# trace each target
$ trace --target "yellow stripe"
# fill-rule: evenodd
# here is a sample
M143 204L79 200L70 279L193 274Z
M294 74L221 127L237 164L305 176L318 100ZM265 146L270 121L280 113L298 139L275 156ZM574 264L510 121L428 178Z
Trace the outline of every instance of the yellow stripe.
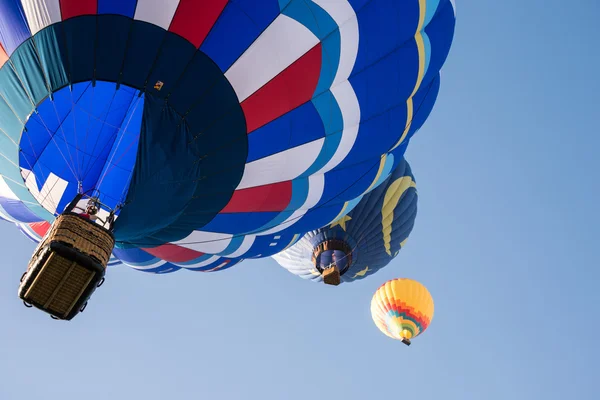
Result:
M333 224L345 215L345 210L346 210L349 203L350 202L345 202L343 207L339 214L338 214L332 222L332 224Z
M425 46L422 31L424 25L426 12L426 0L419 0L420 10L420 17L416 35L415 36L415 40L417 45L419 60L419 66L416 84L411 95L407 100L407 120L405 129L400 139L390 151L393 150L403 143L410 130L414 116L414 109L413 98L420 87L423 81L425 73L425 62L426 64Z
M298 238L299 234L295 234L290 242L286 246L282 251L287 249L294 243L297 238Z
M376 176L372 183L369 187L365 192L365 193L370 191L379 180L383 172L384 168L387 158L387 154L384 154L381 158L379 168Z
M416 183L408 175L397 179L389 186L384 198L384 201L381 213L382 215L382 224L383 228L382 231L385 249L388 255L392 257L391 250L391 241L392 225L394 218L394 211L397 206L400 199L405 192L411 187L416 187Z
M353 277L353 279L354 279L360 276L360 277L364 277L369 270L369 267L367 266L362 270L356 273Z

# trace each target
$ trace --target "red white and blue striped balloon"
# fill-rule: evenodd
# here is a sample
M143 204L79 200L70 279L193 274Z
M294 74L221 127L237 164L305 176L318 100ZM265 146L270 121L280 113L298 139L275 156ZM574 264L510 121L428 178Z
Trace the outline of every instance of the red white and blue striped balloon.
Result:
M346 214L353 200L378 186L400 161L412 135L421 127L434 106L440 83L439 72L448 54L454 34L454 6L450 0L139 0L0 0L0 215L23 226L53 220L80 190L98 195L110 208L120 207L115 226L116 258L155 273L205 264L215 255L234 260L252 248L255 255L277 243L285 248L280 232L293 226L294 232L306 232L328 224Z

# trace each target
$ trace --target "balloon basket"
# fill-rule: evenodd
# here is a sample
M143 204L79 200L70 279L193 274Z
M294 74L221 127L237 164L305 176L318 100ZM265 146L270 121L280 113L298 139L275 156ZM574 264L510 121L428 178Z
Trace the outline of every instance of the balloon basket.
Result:
M49 314L55 319L70 320L85 308L91 295L103 282L106 268L115 243L111 232L98 224L72 213L66 213L57 217L51 228L38 246L21 281L18 294L27 306L33 306Z
M411 344L411 341L410 340L406 338L403 338L401 339L402 343L403 343L408 346L412 345Z
M336 264L324 270L322 274L323 280L325 284L337 286L341 283L341 279L339 270Z

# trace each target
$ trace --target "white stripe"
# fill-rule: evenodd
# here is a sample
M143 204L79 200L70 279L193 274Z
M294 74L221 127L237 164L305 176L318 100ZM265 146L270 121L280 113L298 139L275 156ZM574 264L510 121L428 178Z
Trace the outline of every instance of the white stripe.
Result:
M357 18L354 10L350 4L346 1L332 0L312 0L327 12L335 21L338 25L341 38L341 50L339 67L334 81L332 85L333 86L348 79L354 67L358 52L359 42L359 31Z
M167 262L163 260L158 260L157 262L150 265L148 265L142 266L129 264L123 261L121 261L123 264L129 267L137 270L144 271L157 268L163 265L167 264Z
M290 17L280 14L273 22L261 35L230 68L225 74L237 94L239 101L243 101L271 80L319 43L319 39L306 27Z
M231 241L232 235L228 234L210 232L200 231L194 231L189 236L182 240L172 243L192 250L209 254L217 254L223 252L227 247Z
M24 174L26 186L32 195L38 202L43 207L52 213L56 213L56 210L68 186L68 182L53 173L50 173L47 179L44 183L41 190L38 191L35 174L28 170L22 169L23 176Z
M168 30L172 21L179 4L179 0L138 0L134 19L148 22Z
M207 266L214 263L220 259L221 259L221 257L214 255L205 261L201 262L191 265L182 265L174 263L171 264L177 265L184 268L190 269L194 269L202 267Z
M23 0L21 1L26 18L31 31L32 36L44 28L54 23L61 21L60 0Z
M240 257L246 253L252 246L257 236L253 235L245 235L242 243L239 248L234 251L233 253L227 254L222 254L220 255L225 255L229 258L235 258Z
M17 196L14 193L6 183L3 177L1 175L0 178L0 197L4 197L5 198L14 200L18 200Z
M324 138L316 140L246 164L243 177L237 189L238 190L252 187L256 187L295 179L308 169L314 162L318 156L324 143Z
M455 18L456 16L456 0L450 0L450 2L452 5L454 13Z
M341 141L333 156L323 168L317 173L325 173L333 169L343 161L355 144L359 129L361 111L357 97L354 90L348 80L356 62L359 44L359 30L357 18L354 9L347 1L327 0L313 0L335 20L339 27L341 42L340 62L334 81L330 90L338 103L341 110L343 121L343 128Z
M332 93L336 99L340 108L343 120L344 127L342 133L342 137L337 149L331 159L317 172L323 174L333 169L342 162L352 149L356 141L358 135L360 122L361 110L355 92L348 80L331 89Z

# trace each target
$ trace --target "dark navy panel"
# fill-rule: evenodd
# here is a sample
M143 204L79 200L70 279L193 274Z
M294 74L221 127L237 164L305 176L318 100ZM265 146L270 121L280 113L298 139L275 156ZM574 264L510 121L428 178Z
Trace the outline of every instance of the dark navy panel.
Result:
M196 181L200 177L199 164L195 163L197 158L190 152L187 143L187 124L182 124L180 116L161 99L150 95L146 97L137 159L125 206L122 210L115 226L115 234L120 241L139 240L171 224L185 208L196 188Z
M197 51L183 74L172 90L169 98L169 102L171 106L183 115L201 98L218 82L224 79L223 73L220 70L208 56L201 51Z
M135 21L131 30L128 40L127 54L123 71L122 70L123 83L136 88L143 88L153 65L162 42L166 34L165 30L155 25L139 21Z
M322 120L313 103L309 102L297 108L249 134L249 146L248 163L255 160L316 140L325 136L325 129Z
M146 91L158 97L166 97L170 91L175 85L196 52L195 46L185 39L178 35L168 32L164 38L163 42L153 66L152 71L147 79L147 83L145 87ZM163 83L162 88L158 89L153 88L158 81Z
M230 0L200 48L204 52L216 62L222 71L226 71L246 50L272 22L280 13L278 0L262 0L259 8L254 0Z
M115 235L119 241L152 245L180 240L208 223L229 201L242 176L247 155L247 136L244 116L233 89L222 74L206 91L195 94L199 97L193 101L186 93L185 100L178 102L176 97L181 91L174 92L169 98L175 104L193 104L192 108L184 114L185 119L165 101L153 95L147 95L138 155L134 172L125 205L115 226ZM217 66L207 58L198 57L188 67L187 74L197 73L197 79L203 80L203 71L218 70ZM208 76L215 77L214 73L209 72Z
M36 34L33 39L37 50L37 54L44 70L46 78L49 81L50 89L54 91L67 85L69 81L68 65L69 65L67 52L65 47L66 41L61 24L55 24L44 29Z
M134 17L137 3L137 0L98 0L98 14L116 14L132 18Z
M223 118L233 110L241 110L237 97L230 84L223 75L220 79L216 80L212 86L208 90L203 93L199 93L198 96L191 109L186 112L185 118L193 129L194 136L200 134L214 123ZM203 79L200 74L197 79Z
M69 63L69 70L71 83L83 82L91 80L94 75L95 49L96 39L96 25L97 16L80 16L82 17L72 18L61 23L65 33L67 51Z
M0 42L9 56L16 50L18 46L31 36L31 35L21 3L21 0L4 0L0 2Z
M123 67L128 42L129 32L133 23L132 19L121 16L102 16L97 18L97 38L96 51L95 76L97 80L114 81L120 81L121 68Z

